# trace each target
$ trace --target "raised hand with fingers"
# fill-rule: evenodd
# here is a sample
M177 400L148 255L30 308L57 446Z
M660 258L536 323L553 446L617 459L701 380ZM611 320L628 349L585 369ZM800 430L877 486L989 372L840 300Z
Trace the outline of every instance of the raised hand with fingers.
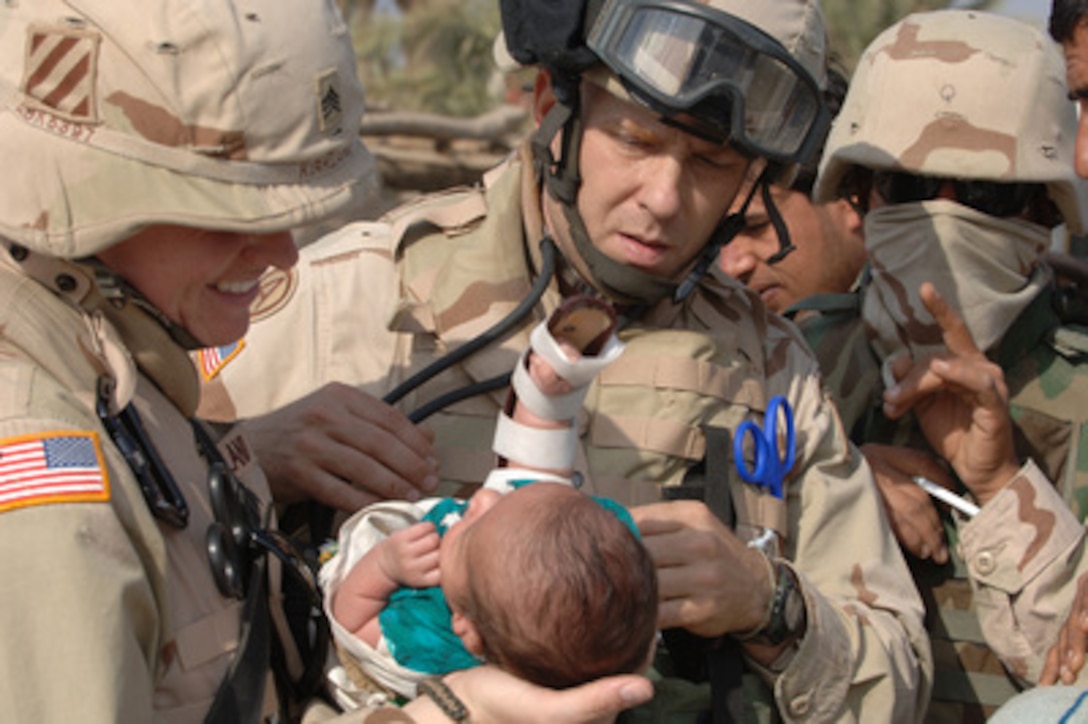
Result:
M947 354L916 360L901 357L892 365L897 384L884 393L884 413L894 420L913 410L923 433L935 452L950 463L959 478L982 506L1014 478L1020 467L1013 445L1013 428L1008 406L1009 394L1002 369L979 350L962 318L940 295L931 283L922 283L920 290L921 299L940 327Z

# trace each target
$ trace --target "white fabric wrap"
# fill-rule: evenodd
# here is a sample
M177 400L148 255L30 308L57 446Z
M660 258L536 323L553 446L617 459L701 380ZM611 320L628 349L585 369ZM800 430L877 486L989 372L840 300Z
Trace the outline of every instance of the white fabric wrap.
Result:
M572 385L572 391L563 395L549 396L542 393L536 386L528 372L527 362L529 351L523 352L513 372L511 384L518 403L537 416L549 420L571 420L571 428L543 430L521 425L505 413L499 416L492 448L497 455L534 467L557 470L568 469L573 465L578 437L574 421L582 407L589 385L597 374L621 355L625 345L612 333L598 354L583 356L576 360L570 360L550 331L545 320L536 326L530 336L530 346L532 353L541 355L560 377Z

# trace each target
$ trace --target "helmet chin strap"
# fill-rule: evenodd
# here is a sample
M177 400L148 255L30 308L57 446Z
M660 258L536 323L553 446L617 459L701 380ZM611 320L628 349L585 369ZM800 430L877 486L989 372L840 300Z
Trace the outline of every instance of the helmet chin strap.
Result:
M724 217L715 229L692 269L680 283L658 277L619 262L602 253L592 242L577 207L577 194L581 184L578 163L582 131L578 108L579 92L568 77L556 98L561 99L551 107L532 138L531 146L538 173L549 195L559 203L567 220L574 251L581 257L591 277L587 281L618 304L628 306L651 306L668 297L679 304L689 296L714 263L722 246L730 242L744 226L746 212L756 190L762 188L764 202L780 240L781 249L772 259L772 263L781 259L793 248L780 215L770 198L769 185L772 172L769 166L764 170L749 192L741 210ZM551 144L557 134L561 134L561 150L559 160L552 155Z
M765 181L761 188L761 195L767 215L779 241L779 250L767 259L766 263L770 266L781 261L790 253L796 249L783 218L772 198L769 181Z
M96 258L90 257L80 260L92 267L96 283L103 297L121 303L130 303L143 311L155 320L179 346L188 351L200 349L207 346L199 341L187 330L172 321L149 301L143 294Z
M673 301L677 303L683 301L694 289L716 260L722 247L730 243L745 226L747 211L756 191L760 192L766 212L779 241L779 250L767 260L767 264L771 265L779 262L797 248L792 243L786 224L771 195L771 182L778 171L769 165L762 172L750 189L741 208L737 212L727 215L718 225L695 265L682 283L678 287Z
M564 205L563 209L568 222L571 237L575 247L592 276L592 282L618 304L626 306L650 306L671 295L677 287L675 283L647 273L616 261L601 252L592 244L581 217L573 205Z
M599 251L592 243L576 204L577 194L581 184L578 162L582 132L578 111L578 91L563 93L567 100L555 103L543 119L532 140L532 148L538 174L542 177L546 190L562 207L574 249L584 263L591 277L587 281L618 304L626 306L651 305L673 294L676 287L674 283L618 262ZM562 148L559 160L551 153L551 141L560 133Z

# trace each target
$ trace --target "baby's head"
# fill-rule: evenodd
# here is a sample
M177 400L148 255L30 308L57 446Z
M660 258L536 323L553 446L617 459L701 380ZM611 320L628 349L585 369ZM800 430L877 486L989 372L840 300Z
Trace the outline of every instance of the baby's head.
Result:
M648 663L657 629L657 581L653 563L638 537L617 514L592 497L559 483L536 482L503 495L484 488L473 497L462 521L449 529L442 542L442 586L453 613L454 629L473 653L531 682L558 688L568 687L610 674L640 671Z

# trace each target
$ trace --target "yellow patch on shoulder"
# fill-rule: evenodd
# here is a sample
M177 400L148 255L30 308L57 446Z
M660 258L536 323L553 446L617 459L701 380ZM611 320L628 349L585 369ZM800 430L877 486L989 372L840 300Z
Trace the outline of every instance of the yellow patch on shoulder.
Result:
M90 431L50 431L0 440L0 512L42 504L109 501L110 496L109 480L98 435Z

